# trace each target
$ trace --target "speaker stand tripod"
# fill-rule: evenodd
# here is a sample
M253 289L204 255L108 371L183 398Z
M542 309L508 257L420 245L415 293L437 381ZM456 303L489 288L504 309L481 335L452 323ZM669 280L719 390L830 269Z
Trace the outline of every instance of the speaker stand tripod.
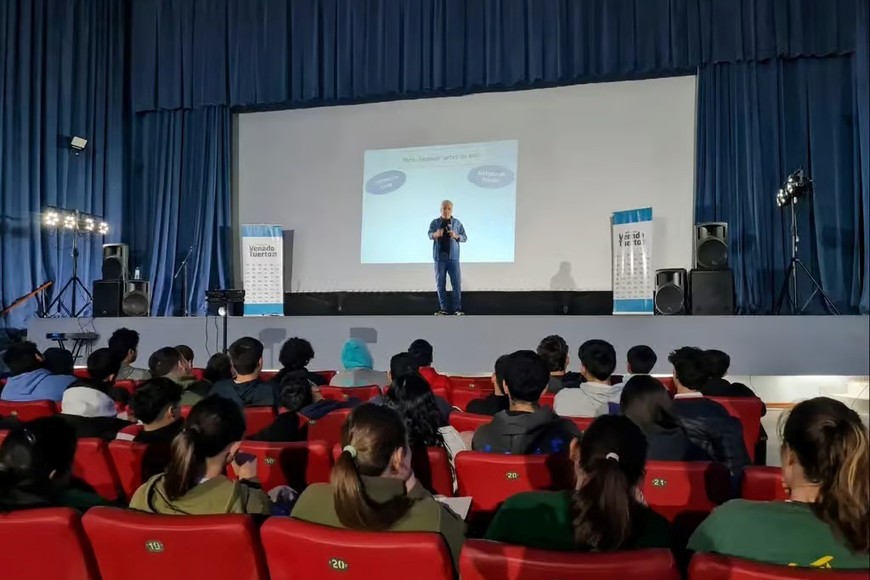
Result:
M817 294L821 295L828 310L833 314L840 315L839 311L829 296L799 257L798 252L799 237L797 228L795 207L798 199L794 199L790 204L791 224L792 254L778 298L774 311L777 315L781 314L787 296L789 300L791 314L804 314ZM798 271L803 272L813 287L813 291L804 303L799 307L800 300L798 286Z
M65 313L67 317L75 318L79 318L92 303L93 298L87 287L81 280L78 275L78 263L79 259L78 238L78 231L73 231L73 245L72 249L73 267L72 275L46 309L45 312L49 313L53 308L57 307L57 314ZM79 290L83 293L86 298L85 303L79 308L77 308L77 299ZM64 302L64 295L71 290L70 308Z

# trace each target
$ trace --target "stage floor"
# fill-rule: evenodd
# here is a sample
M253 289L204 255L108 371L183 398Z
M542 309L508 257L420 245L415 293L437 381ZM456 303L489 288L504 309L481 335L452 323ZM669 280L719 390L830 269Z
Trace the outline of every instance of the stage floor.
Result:
M264 367L279 368L278 355L282 341L295 335L309 339L317 352L310 369L340 369L340 350L345 339L353 335L369 342L377 368L387 368L391 355L405 350L415 338L425 338L434 345L436 369L453 374L475 374L489 372L497 356L522 348L534 349L541 338L552 333L562 335L570 346L570 368L578 369L577 350L582 341L597 337L613 342L620 359L617 371L624 371L623 354L634 344L649 344L659 355L656 373L671 373L666 354L678 347L688 345L725 350L732 356L731 375L835 375L870 376L870 316L731 316L727 317L591 316L468 316L462 317L411 316L231 317L228 321L229 342L241 336L253 336L265 343ZM186 318L31 319L27 337L44 349L56 345L45 338L48 332L95 332L100 335L93 348L104 346L114 329L124 326L137 330L141 335L139 366L147 367L148 354L166 345L187 344L195 350L197 366L204 366L209 355L222 349L222 319L211 317Z

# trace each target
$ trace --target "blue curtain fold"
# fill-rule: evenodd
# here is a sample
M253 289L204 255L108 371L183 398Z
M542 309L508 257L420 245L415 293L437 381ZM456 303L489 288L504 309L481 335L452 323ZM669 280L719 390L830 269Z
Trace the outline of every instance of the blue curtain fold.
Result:
M193 110L161 111L137 115L133 122L132 137L133 158L125 223L125 239L131 246L131 268L139 266L145 278L152 281L152 315L177 315L186 301L191 314L204 314L205 291L210 288L226 288L228 283L230 254L231 200L230 170L231 164L232 116L227 107L204 107ZM188 265L188 294L183 296L181 276L174 278L186 255L193 248Z
M112 229L105 241L119 240L123 202L124 141L125 5L117 0L5 0L0 3L0 302L7 304L46 281L53 280L55 294L72 274L71 235L42 230L39 219L41 210L49 205L105 216ZM80 237L79 275L88 287L92 279L99 278L102 237ZM2 320L0 324L19 328L36 310L32 300ZM87 150L75 156L68 147L72 134L88 138Z
M701 65L852 53L855 46L855 0L563 0L139 0L132 4L132 105L135 111L187 108L209 105L262 108L421 96L602 80L659 76L689 72Z
M867 190L861 176L866 173L866 159L859 154L862 137L866 141L867 123L862 124L855 86L856 79L869 73L857 71L855 56L845 56L711 65L700 68L697 121L696 220L729 222L731 249L738 311L745 314L764 314L772 312L791 252L789 211L776 208L775 193L790 172L802 167L814 183L814 194L798 202L799 255L843 313L867 312L868 291L867 274L870 247L867 238ZM799 294L807 299L812 291L807 279L799 273ZM809 306L812 312L825 312L819 297Z
M855 281L856 287L852 289L853 294L857 293L861 295L860 309L861 313L870 313L870 250L870 187L870 0L861 0L858 5L855 62L855 98L857 105L856 125L860 136L856 142L856 157L859 161L856 168L855 176L856 182L860 184L860 203L856 210L863 218L863 255L857 256L864 269L862 279Z

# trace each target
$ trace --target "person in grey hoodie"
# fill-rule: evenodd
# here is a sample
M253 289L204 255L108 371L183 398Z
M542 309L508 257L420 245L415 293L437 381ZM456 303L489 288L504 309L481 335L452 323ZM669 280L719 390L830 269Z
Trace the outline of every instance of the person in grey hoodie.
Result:
M11 376L0 394L0 400L20 402L43 400L61 401L64 391L76 380L74 376L68 375L57 375L44 368L44 359L34 343L30 342L10 343L3 356L4 363L10 368Z
M623 386L612 386L609 381L616 367L616 355L614 347L606 341L597 339L584 342L580 347L578 352L581 364L581 375L587 380L576 388L563 389L557 393L554 402L554 411L560 415L574 417L593 417L609 413L609 403L619 404Z
M472 447L474 451L508 454L543 454L567 452L571 440L581 435L575 423L557 416L550 407L539 407L538 402L541 395L548 386L549 370L542 358L533 351L523 350L508 355L504 379L504 388L510 402L509 408L494 415L492 422L477 429L472 440Z

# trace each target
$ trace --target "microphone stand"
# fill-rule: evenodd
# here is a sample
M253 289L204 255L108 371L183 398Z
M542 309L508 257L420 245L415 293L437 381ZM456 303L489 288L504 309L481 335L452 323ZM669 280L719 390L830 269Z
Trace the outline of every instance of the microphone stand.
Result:
M183 260L173 277L173 283L181 273L182 275L182 296L183 300L182 309L182 317L190 317L189 308L188 270L187 266L190 258L195 247L195 245L191 245L188 250Z

